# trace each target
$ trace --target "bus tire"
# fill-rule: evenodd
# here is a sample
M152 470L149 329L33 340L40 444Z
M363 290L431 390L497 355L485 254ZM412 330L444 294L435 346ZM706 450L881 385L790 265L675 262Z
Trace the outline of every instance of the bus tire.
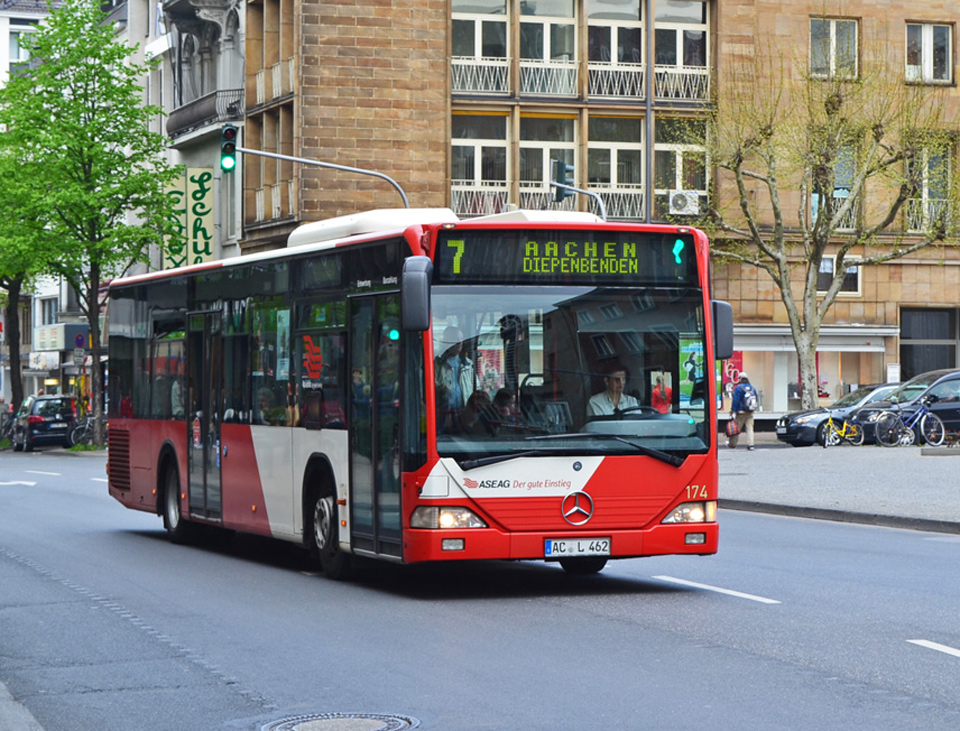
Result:
M183 518L180 507L180 482L178 472L175 465L169 463L164 472L162 502L162 513L164 526L172 543L181 545L189 541L191 524Z
M587 575L599 573L605 566L608 559L605 557L589 556L587 557L579 557L560 559L559 563L566 573L573 575Z
M338 507L332 489L327 488L317 494L313 504L309 525L308 550L319 562L324 573L329 579L338 581L349 579L351 574L351 556L339 549L339 526Z

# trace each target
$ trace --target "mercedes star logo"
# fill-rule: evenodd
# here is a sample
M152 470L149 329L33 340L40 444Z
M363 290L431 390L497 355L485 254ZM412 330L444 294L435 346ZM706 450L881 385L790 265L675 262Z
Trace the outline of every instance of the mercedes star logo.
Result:
M585 492L577 491L569 494L564 497L561 505L561 511L565 520L572 525L577 526L585 524L592 517L594 510L594 506L592 498Z

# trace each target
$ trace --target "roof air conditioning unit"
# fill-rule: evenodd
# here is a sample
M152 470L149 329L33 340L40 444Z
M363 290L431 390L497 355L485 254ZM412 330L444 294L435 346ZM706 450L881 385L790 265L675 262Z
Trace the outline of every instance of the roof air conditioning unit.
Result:
M669 192L669 214L674 215L698 215L700 211L699 199L699 195L696 191L673 190Z

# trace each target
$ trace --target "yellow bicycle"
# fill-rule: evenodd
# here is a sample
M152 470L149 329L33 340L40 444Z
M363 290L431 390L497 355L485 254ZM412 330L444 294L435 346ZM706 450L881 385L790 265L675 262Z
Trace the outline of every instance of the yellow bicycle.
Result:
M855 446L863 445L865 439L864 430L858 422L844 419L838 427L831 411L827 421L822 425L820 442L823 447L836 446L846 441Z

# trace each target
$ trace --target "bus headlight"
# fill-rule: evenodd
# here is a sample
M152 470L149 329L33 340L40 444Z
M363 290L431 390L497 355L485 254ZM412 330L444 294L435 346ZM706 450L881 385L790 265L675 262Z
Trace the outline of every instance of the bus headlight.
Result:
M452 507L418 507L412 514L410 524L411 528L434 529L454 529L487 528L487 524L478 516L467 508Z
M717 501L704 501L702 502L692 502L680 504L669 514L662 521L662 523L691 523L716 522Z

